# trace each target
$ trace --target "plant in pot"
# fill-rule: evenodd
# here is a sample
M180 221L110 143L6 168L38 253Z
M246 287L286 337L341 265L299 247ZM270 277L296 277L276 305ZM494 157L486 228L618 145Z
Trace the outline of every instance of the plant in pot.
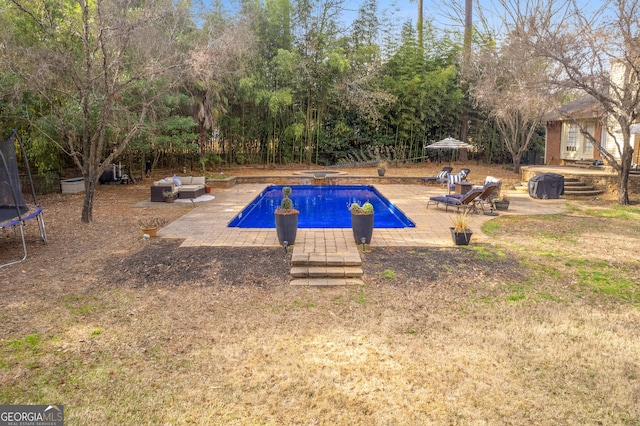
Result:
M508 209L510 202L507 196L506 196L501 192L499 192L497 196L493 200L492 198L492 202L496 210L503 210L503 211Z
M453 216L451 220L452 222L452 227L450 227L451 234L453 241L456 245L468 245L472 236L472 232L470 228L470 224L469 219L467 215L468 211L461 214L459 213Z
M386 161L382 161L378 163L378 167L377 171L379 176L384 176L386 172L387 167L387 163Z
M151 218L145 218L138 221L139 226L144 235L148 235L150 237L155 237L159 228L163 226L166 222L166 220L162 218L156 217Z
M293 203L289 196L291 195L292 191L291 187L282 187L283 198L279 206L275 211L275 215L276 229L279 243L286 248L287 246L294 245L297 232L299 211L293 208Z
M174 195L173 191L168 190L164 190L162 194L165 201L165 202L170 203L172 203L174 200Z
M350 205L349 209L351 212L352 228L354 240L357 245L362 244L370 244L374 226L374 210L373 206L369 201L362 204L355 202Z

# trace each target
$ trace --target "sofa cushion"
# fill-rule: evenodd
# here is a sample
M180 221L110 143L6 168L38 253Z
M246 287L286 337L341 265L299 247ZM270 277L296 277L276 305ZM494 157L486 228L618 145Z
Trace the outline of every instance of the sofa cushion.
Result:
M194 176L193 178L192 176L191 183L193 185L205 185L206 183L206 177L204 176Z
M155 187L162 187L164 191L165 190L169 190L174 191L176 190L176 186L174 182L173 181L169 182L157 181L152 185Z

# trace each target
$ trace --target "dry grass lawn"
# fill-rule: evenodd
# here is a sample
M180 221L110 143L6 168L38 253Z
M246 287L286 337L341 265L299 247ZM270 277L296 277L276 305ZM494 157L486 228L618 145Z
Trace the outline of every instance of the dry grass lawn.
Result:
M640 425L640 262L638 258L640 217L638 205L620 209L607 200L572 201L566 214L536 217L499 217L484 225L491 242L460 248L373 249L364 255L365 286L344 288L300 288L288 286L289 260L281 248L240 249L179 248L176 241L142 239L136 225L139 218L161 215L172 221L192 207L165 205L136 210L132 205L148 196L148 184L100 186L95 208L95 224L79 224L82 195L53 195L42 198L51 244L38 244L34 223L28 226L30 255L27 262L0 270L0 404L63 403L68 425L188 425L493 425L497 424L538 425ZM15 253L19 243L11 234L0 234L0 261ZM518 180L509 171L472 165L478 172ZM428 168L392 169L388 173L435 174L436 166ZM278 171L243 169L242 173L274 173Z

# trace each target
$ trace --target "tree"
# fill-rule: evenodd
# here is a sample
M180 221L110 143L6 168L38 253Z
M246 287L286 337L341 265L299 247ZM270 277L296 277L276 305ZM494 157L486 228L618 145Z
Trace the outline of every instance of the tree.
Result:
M105 168L117 158L143 126L150 109L160 96L179 81L183 60L180 46L181 34L190 27L188 4L167 0L9 0L1 33L3 46L1 61L22 80L23 90L37 94L49 107L39 119L48 123L52 132L46 136L59 145L73 160L84 178L85 192L81 220L86 223L92 222L93 204L98 180ZM30 125L36 121L29 117Z
M640 29L640 2L636 0L608 0L596 8L588 7L573 0L559 1L529 0L523 7L504 1L509 10L513 30L533 53L546 60L553 69L548 75L548 84L557 89L572 92L580 91L592 96L606 111L606 117L602 123L608 134L607 139L613 140L614 152L610 152L601 139L595 139L586 128L580 128L582 133L618 173L618 204L629 205L628 182L634 150L630 143L631 134L630 127L637 120L640 101L640 43L638 37Z
M315 154L316 161L319 153L319 136L326 111L329 107L330 96L337 82L341 80L347 74L350 65L346 57L345 51L340 47L336 47L336 42L341 30L339 16L344 8L345 0L299 0L295 3L294 16L298 24L293 33L293 43L300 55L301 59L297 67L300 79L300 90L304 99L304 105L301 109L305 115L305 121L304 150L307 164L311 164Z
M470 59L473 35L473 25L472 21L473 13L472 0L465 0L465 16L464 25L463 48L463 52L461 62L461 73L463 76L466 74ZM461 114L460 133L460 139L466 142L469 128L469 105L463 101ZM462 84L462 89L465 94L468 90L467 82L463 79ZM466 158L466 150L463 151Z
M240 15L236 20L224 19L221 13L211 13L203 29L200 40L191 52L189 60L187 88L194 100L195 108L194 118L199 127L198 142L201 157L205 155L205 147L207 140L207 133L216 127L216 123L221 115L227 112L224 97L224 88L230 84L229 79L237 76L245 65L245 59L251 55L254 42L250 26L250 17Z
M453 62L456 54L448 51L455 49L449 39L437 36L430 22L426 22L425 41L424 52L417 46L414 27L408 23L404 25L402 35L402 44L395 54L386 63L384 69L384 88L398 100L387 110L386 117L395 129L396 143L395 151L400 158L408 159L422 155L422 149L429 139L436 139L453 134L459 127L460 107L463 95L458 84L458 74ZM449 57L449 61L442 60Z
M492 42L475 55L468 69L467 77L470 81L470 94L479 106L487 109L494 121L508 151L511 155L515 173L519 173L522 156L527 151L539 125L552 102L553 94L547 91L542 83L546 77L546 65L539 57L533 55L519 43L518 39L510 39L500 47Z

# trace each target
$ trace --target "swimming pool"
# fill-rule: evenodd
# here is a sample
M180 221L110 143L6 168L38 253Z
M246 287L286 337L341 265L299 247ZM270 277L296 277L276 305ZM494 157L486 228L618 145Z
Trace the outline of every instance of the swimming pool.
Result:
M290 197L295 208L300 211L298 228L351 228L351 214L348 207L353 201L361 202L370 201L374 207L374 228L396 228L415 227L415 223L407 217L372 186L326 186L299 185L291 187L293 191ZM270 186L260 194L240 213L229 223L228 227L251 228L275 228L274 210L280 205L282 197L282 186Z

